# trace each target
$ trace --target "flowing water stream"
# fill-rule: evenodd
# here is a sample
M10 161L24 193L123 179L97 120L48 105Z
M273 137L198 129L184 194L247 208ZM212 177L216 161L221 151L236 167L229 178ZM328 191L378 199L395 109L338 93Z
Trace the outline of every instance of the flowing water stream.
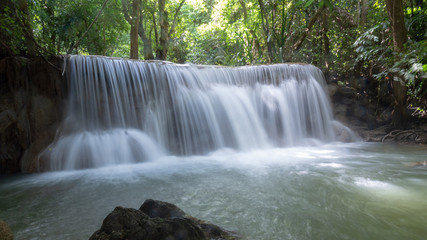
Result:
M54 142L39 155L40 170L51 172L14 176L0 179L0 218L9 223L18 239L86 239L99 228L105 216L117 206L138 208L148 198L171 202L191 215L237 232L249 239L424 239L427 234L427 167L414 164L426 160L427 150L426 146L404 146L358 142L350 130L333 119L321 71L310 65L287 64L234 68L180 65L164 62L145 62L99 57L69 56L66 69L69 83L69 96L67 114ZM344 134L352 143L337 143L338 134Z
M6 221L14 231L16 239L86 239L101 226L103 219L117 206L139 208L145 199L151 198L174 203L188 214L237 232L249 239L318 239L337 240L346 239L423 240L427 234L427 170L425 166L411 167L409 163L426 160L427 147L360 143L333 143L314 147L275 148L242 152L223 150L206 155L186 157L166 156L149 162L73 171L51 172L18 176L0 180L0 218Z

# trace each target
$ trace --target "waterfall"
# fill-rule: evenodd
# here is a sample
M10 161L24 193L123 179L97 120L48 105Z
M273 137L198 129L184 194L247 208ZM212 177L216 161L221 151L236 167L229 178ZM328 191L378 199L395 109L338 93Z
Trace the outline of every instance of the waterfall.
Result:
M229 67L182 65L158 61L141 61L91 56L68 56L66 70L69 83L69 100L67 114L56 139L40 156L49 159L51 170L63 170L98 167L106 165L154 160L164 155L186 155L205 154L219 149L228 148L243 151L262 148L295 146L307 144L314 141L327 142L335 140L331 108L325 89L325 82L322 72L314 66L302 64L285 64L237 67Z

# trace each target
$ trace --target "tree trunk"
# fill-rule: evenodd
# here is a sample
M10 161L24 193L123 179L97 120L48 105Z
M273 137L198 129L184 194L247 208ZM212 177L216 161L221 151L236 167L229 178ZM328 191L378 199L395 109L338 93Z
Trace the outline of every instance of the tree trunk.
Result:
M54 3L50 1L46 1L44 6L46 10L46 12L50 17L47 23L46 23L48 26L46 30L43 29L44 35L49 35L50 33L50 38L51 44L48 48L50 51L55 52L55 51L60 52L55 49L59 49L59 47L56 47L56 31L54 31L50 30L55 28L55 21L54 19L56 18L54 9L53 4Z
M130 48L130 58L133 59L139 59L138 35L139 19L140 21L139 15L140 17L140 0L133 0L132 9L131 29L130 34L131 45Z
M325 67L326 70L329 70L329 64L330 50L330 46L329 39L327 35L329 29L328 26L328 10L326 7L323 11L322 18L322 34L324 49L323 55Z
M18 8L19 12L17 15L18 21L22 21L21 22L24 28L25 35L27 35L25 39L25 44L27 48L27 52L28 56L32 57L36 55L36 45L34 41L35 39L34 40L33 30L31 24L31 17L28 8L28 1L26 0L19 0L18 3Z
M386 0L386 4L388 15L390 20L393 38L393 43L395 51L400 52L404 52L404 45L407 40L407 35L404 20L403 4L402 0ZM407 125L409 117L406 107L407 104L406 99L407 98L406 93L407 91L406 86L399 81L394 81L394 79L392 83L395 102L395 107L393 112L392 123L393 127L398 128L403 128Z
M149 60L154 59L153 51L152 46L151 38L148 38L145 31L144 27L142 23L143 21L142 17L141 16L139 24L138 33L143 43L143 52L144 58L145 60Z
M168 48L168 43L169 37L168 32L169 28L168 15L167 11L165 9L165 0L158 0L159 14L160 35L157 58L162 60L166 60Z
M243 0L239 0L239 2L242 8L244 16L244 23L246 24L248 21L248 15L245 1Z
M254 30L250 30L250 33L253 37L252 42L251 57L252 55L251 64L255 64L258 59L259 51L260 47L259 45L259 41L255 31Z
M360 21L360 25L363 29L365 27L367 18L368 10L368 0L360 0L362 1L361 6L361 12Z
M260 8L261 18L264 31L264 32L266 36L267 54L268 61L270 64L273 60L273 48L272 44L273 44L272 36L269 24L268 17L266 12L264 3L262 0L258 0L258 1Z
M139 59L138 52L139 52L138 47L138 32L140 16L140 8L141 0L133 0L132 3L132 9L130 9L129 2L129 0L122 0L122 8L124 16L127 22L131 25L130 38L131 43L130 44L130 58L133 59ZM128 14L131 13L131 15Z
M393 41L394 47L396 51L401 52L404 50L404 44L406 43L407 39L407 35L404 20L403 4L402 0L386 0L386 2L387 10L391 25L393 37Z

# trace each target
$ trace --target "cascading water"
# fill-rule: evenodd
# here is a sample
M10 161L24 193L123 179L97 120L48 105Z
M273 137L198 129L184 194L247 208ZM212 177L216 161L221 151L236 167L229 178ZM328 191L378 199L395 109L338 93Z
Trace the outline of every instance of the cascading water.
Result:
M311 65L291 64L282 64L267 66L251 66L234 68L187 65L180 65L164 62L148 62L90 56L70 56L67 63L67 73L69 77L70 91L68 113L54 143L41 153L40 157L44 159L48 158L51 170L65 170L96 167L113 164L138 162L156 159L165 154L187 155L202 154L224 148L243 150L271 147L280 147L302 145L318 141L325 142L335 141L334 124L328 99L324 89L325 85L323 75L319 69Z

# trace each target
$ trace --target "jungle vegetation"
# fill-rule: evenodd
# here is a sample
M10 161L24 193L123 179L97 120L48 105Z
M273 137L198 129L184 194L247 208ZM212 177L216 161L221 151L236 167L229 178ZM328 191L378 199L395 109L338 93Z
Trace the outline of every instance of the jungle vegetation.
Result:
M166 60L178 63L211 64L234 66L288 62L302 62L312 64L322 69L327 76L337 76L341 85L352 85L345 79L355 76L374 83L374 87L388 85L393 93L396 117L393 122L397 125L404 123L409 115L425 116L427 93L427 0L349 0L345 1L331 0L72 0L0 0L0 57L10 56L45 57L63 54L86 54L149 60L154 59Z

